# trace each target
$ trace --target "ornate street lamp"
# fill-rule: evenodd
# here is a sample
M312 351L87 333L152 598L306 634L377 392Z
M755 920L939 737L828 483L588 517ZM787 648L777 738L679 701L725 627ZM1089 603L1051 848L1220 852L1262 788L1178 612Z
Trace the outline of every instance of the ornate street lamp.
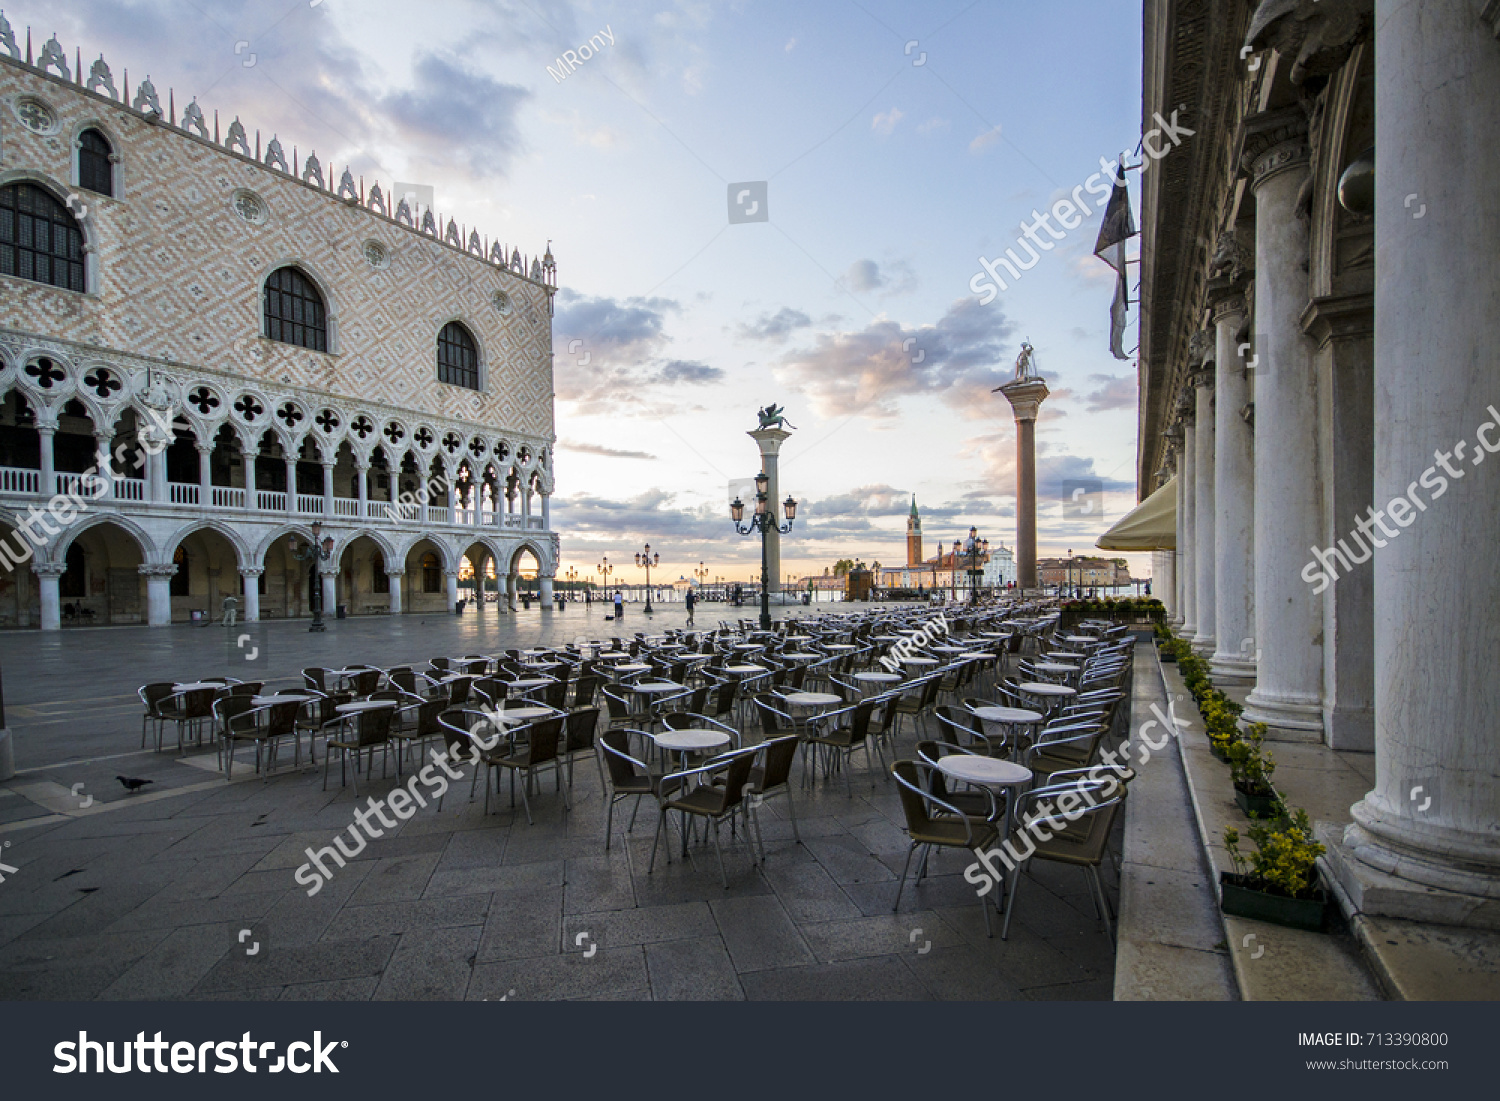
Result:
M322 589L319 566L323 562L329 560L335 542L332 536L321 537L321 523L316 521L310 526L313 537L312 544L300 541L295 534L289 536L289 553L296 561L310 563L310 602L313 618L308 632L323 632L327 629L322 619L323 611Z
M597 568L597 571L603 580L603 589L608 590L610 583L609 578L615 568L608 561L605 555Z
M769 503L767 494L769 479L764 472L755 477L756 493L754 514L747 523L743 523L745 507L738 495L730 505L731 517L739 534L746 536L758 531L761 537L762 554L761 575L761 603L760 626L763 631L771 630L771 619L769 609L769 583L766 535L773 528L781 534L788 534L792 529L798 502L789 495L782 504L786 519L785 526L779 524L776 517L774 503Z
M978 538L977 528L971 527L966 541L954 540L953 551L955 562L960 554L966 554L969 559L968 575L970 591L970 604L977 604L978 594L978 581L982 573L977 564L977 558L982 554L988 555L988 540Z
M653 565L659 565L659 554L653 554L649 543L645 543L643 552L635 553L636 566L645 568L646 574L646 600L644 610L646 614L652 614L653 610L651 601L650 570Z

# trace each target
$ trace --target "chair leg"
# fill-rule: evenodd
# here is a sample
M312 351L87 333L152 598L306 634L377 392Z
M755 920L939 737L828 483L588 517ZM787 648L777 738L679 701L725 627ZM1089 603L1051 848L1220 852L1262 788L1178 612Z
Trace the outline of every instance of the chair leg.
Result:
M531 786L532 772L529 768L526 773L525 780L521 786L523 805L527 815L529 825L535 824L529 806L529 798L526 790ZM514 770L512 770L512 782L514 785Z
M1005 919L1003 925L1001 939L1007 940L1011 921L1015 907L1019 884L1021 880L1018 867L1015 871L1010 872L1008 877L1010 881L1006 891L1007 897L1005 913Z
M983 915L987 938L993 938L993 933L989 911L990 909L984 894L980 894L979 901ZM982 856L982 853L976 849L975 852L976 856Z
M728 890L727 873L725 867L722 850L720 843L720 835L719 821L716 817L710 819L713 831L713 837L721 873L721 878L724 888Z
M789 815L793 827L794 839L797 844L802 844L798 827L790 783L784 784L788 805Z
M917 847L917 842L912 842L909 848L907 857L903 867L903 871L896 898L892 908L893 912L898 911L900 901L904 890L904 886L910 866L912 856Z

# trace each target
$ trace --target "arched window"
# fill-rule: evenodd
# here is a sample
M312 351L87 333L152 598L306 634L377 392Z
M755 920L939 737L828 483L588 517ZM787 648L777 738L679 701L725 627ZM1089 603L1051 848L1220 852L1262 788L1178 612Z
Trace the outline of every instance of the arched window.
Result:
M386 571L383 555L379 550L372 552L371 560L372 580L372 592L376 594L390 594L390 578Z
M442 583L440 563L436 555L428 552L421 558L422 580L422 593L437 593L442 591Z
M173 562L177 569L176 573L170 578L170 596L190 596L190 560L185 548L179 545L174 553Z
M321 352L327 352L326 310L322 297L311 281L295 267L284 267L272 273L266 280L263 305L266 336L271 339Z
M82 546L76 540L69 548L65 556L65 571L59 580L59 597L64 598L79 598L86 597L86 572L85 553Z
M91 128L83 131L79 137L78 166L79 187L113 198L113 174L111 160L112 148L106 137L99 130Z
M17 183L0 188L0 273L79 292L86 291L82 231L67 208L43 188L29 183Z
M457 322L448 322L440 332L438 339L438 381L477 390L480 388L478 352L474 339L465 327Z

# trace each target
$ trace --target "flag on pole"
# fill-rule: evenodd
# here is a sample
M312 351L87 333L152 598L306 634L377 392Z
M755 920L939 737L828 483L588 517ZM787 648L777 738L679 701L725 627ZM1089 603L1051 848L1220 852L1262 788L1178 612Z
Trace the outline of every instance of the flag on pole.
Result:
M1123 167L1117 167L1114 186L1104 214L1094 253L1117 271L1115 296L1111 308L1111 323L1110 342L1112 354L1119 360L1129 359L1123 349L1123 338L1126 321L1128 298L1126 253L1126 241L1137 234L1125 181Z

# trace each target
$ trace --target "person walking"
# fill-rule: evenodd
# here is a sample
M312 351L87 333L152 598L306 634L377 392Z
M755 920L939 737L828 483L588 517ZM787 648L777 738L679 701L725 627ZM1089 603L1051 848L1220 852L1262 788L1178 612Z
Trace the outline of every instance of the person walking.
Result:
M688 588L685 599L686 613L687 611L686 625L690 627L694 625L694 611L696 603L696 598L694 592Z
M236 626L237 620L238 602L235 596L226 596L221 603L222 617L222 622L225 627L232 628Z
M621 591L617 589L614 595L614 616L617 622L623 618L623 596Z

